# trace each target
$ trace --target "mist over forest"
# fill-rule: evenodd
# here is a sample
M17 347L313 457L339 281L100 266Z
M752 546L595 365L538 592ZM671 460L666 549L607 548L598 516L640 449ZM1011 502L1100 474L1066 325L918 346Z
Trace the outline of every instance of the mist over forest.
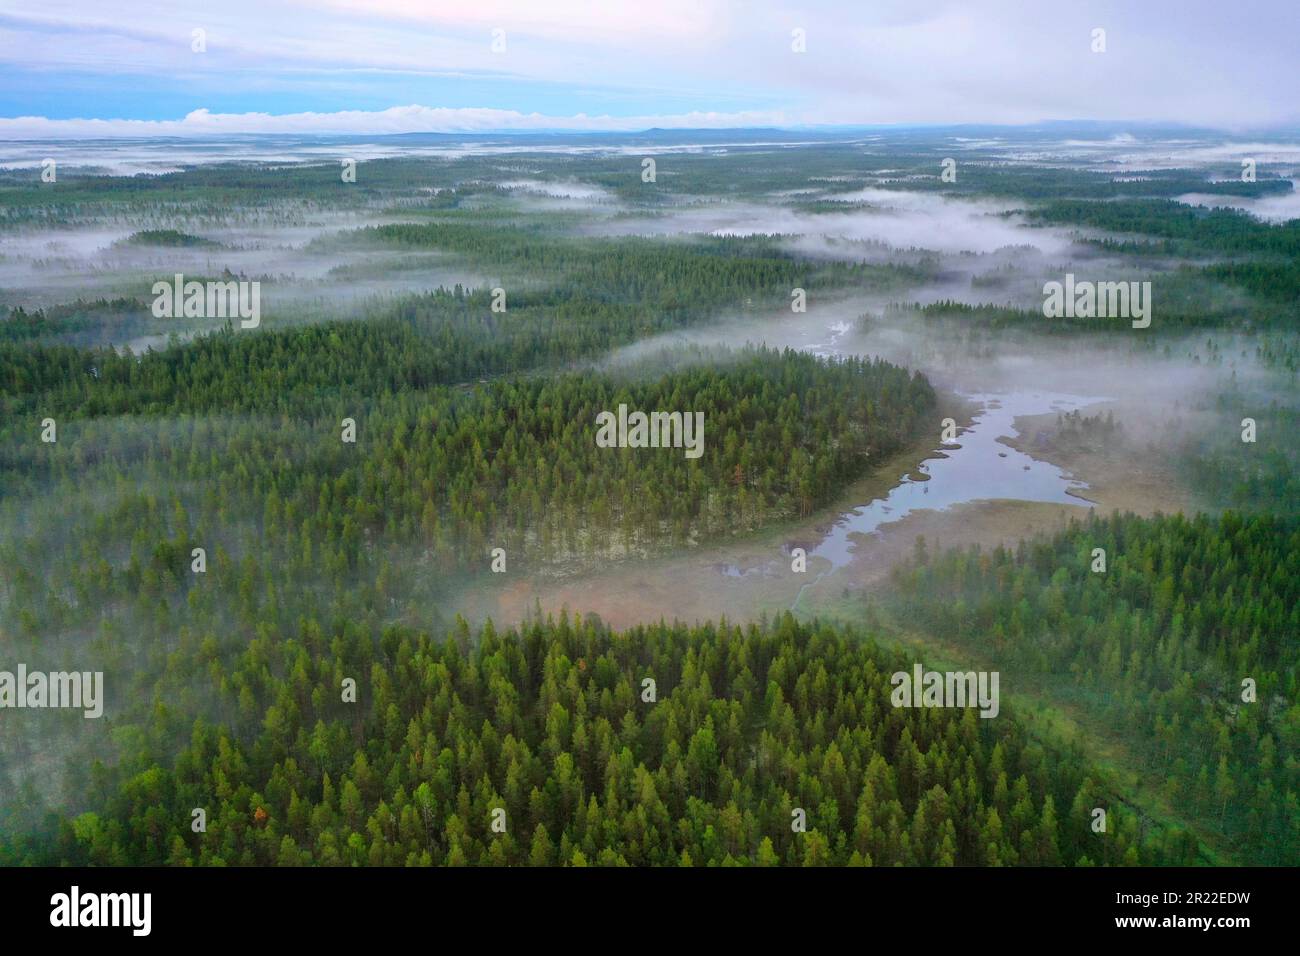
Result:
M1300 139L1128 126L1024 127L419 136L299 136L10 142L0 156L0 671L103 673L103 717L47 707L0 708L0 865L1035 865L1293 865L1300 857L1300 447ZM892 677L914 668L1000 674L998 714L898 706ZM1133 314L1047 315L1046 286L1068 281L1149 289L1149 325ZM259 314L160 313L158 286L258 283ZM654 422L643 441L603 448L596 422L622 408ZM699 457L655 413L703 416Z

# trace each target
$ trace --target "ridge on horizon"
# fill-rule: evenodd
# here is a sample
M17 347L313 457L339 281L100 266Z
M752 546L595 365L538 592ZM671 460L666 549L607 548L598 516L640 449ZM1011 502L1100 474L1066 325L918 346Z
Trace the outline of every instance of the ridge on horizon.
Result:
M1191 136L1254 137L1275 138L1300 136L1300 127L1285 124L1253 129L1234 129L1169 121L1078 120L1052 119L1021 123L972 122L948 123L816 124L731 126L654 126L624 129L588 129L560 126L519 129L507 127L455 130L353 131L327 130L203 130L155 132L54 132L42 134L6 134L5 124L34 118L0 118L0 142L118 141L197 142L208 140L257 140L292 139L459 142L478 138L540 140L548 138L600 140L673 139L693 138L721 142L768 137L793 140L802 136L831 141L863 134L1010 134L1025 138L1076 132L1113 137L1173 133ZM142 122L129 120L50 121L52 123Z

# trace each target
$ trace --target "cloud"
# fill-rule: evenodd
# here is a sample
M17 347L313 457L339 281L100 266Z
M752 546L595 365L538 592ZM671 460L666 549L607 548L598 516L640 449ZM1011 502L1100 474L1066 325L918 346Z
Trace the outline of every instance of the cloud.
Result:
M213 108L243 109L218 97L237 88L271 98L278 94L302 96L284 109L369 108L413 100L464 108L473 104L531 117L533 109L575 118L578 128L592 128L579 115L596 97L607 113L778 111L818 124L1023 123L1050 119L1155 120L1246 130L1300 122L1300 103L1292 94L1300 52L1300 5L1293 0L1238 0L1228 9L1218 0L1085 0L1069 4L1006 0L827 0L814 5L775 0L473 0L171 0L115 0L111 10L82 0L14 0L0 16L0 62L10 67L9 99L81 73L104 77L101 85L70 88L51 115L74 115L68 107L140 77ZM444 87L395 90L392 77L441 77ZM190 51L190 31L207 30L207 52L200 57ZM1092 30L1106 30L1106 51L1092 52ZM790 41L794 30L804 30L806 52L795 52ZM493 52L492 30L505 30L506 49Z
M471 3L455 0L326 0L322 4L297 0L303 7L326 8L364 16L406 20L449 29L478 29L481 33L496 28L528 35L555 38L583 37L590 41L655 37L697 42L710 31L722 26L739 5L715 0L656 0L652 3L614 2L603 0L480 0Z
M348 110L328 113L308 112L278 115L263 113L220 114L199 108L179 120L92 119L54 119L32 116L0 119L0 139L35 139L204 136L248 134L359 134L376 135L424 132L447 133L472 133L502 131L637 131L653 128L739 128L792 125L789 117L779 112L694 112L681 114L629 116L556 116L488 108L438 108L410 105L375 111Z

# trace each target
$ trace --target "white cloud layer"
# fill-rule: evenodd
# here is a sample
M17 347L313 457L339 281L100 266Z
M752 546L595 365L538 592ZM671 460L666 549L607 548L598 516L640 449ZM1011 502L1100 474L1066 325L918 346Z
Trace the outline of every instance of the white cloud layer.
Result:
M427 132L436 133L472 133L498 131L638 131L656 127L668 129L765 127L791 125L791 118L783 112L697 112L668 115L620 116L556 116L486 108L452 109L410 105L375 111L350 110L328 113L309 112L280 115L261 113L220 114L198 109L179 120L83 119L51 119L43 117L0 118L0 139L35 139L199 136L251 134L351 134L374 135Z
M1241 130L1300 123L1300 4L1293 0L1128 0L827 0L814 4L767 0L225 0L112 0L9 0L0 16L0 63L33 74L101 74L108 90L118 75L154 77L166 89L183 89L202 104L204 91L325 94L342 106L395 102L393 76L455 83L453 105L482 104L494 110L441 110L411 106L364 117L367 131L483 129L484 118L510 130L553 125L555 119L511 110L542 108L569 116L571 129L630 129L639 122L672 126L672 119L580 115L581 106L598 93L601 111L639 113L701 110L685 125L736 125L724 109L784 113L815 124L1025 123L1051 119L1167 121ZM206 122L253 132L259 121L200 113L185 119L181 134ZM306 113L269 121L321 129L321 117ZM337 113L335 130L360 131L358 114ZM206 53L191 52L191 30L206 30ZM528 83L545 85L549 99L526 100ZM1105 30L1105 52L1093 52L1093 30ZM505 46L494 52L493 31L501 31ZM794 32L801 31L803 53L794 50Z

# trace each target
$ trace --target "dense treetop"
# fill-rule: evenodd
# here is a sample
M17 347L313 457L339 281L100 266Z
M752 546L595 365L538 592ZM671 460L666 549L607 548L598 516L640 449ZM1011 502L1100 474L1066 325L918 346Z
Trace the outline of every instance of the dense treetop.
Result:
M1180 831L1147 831L1074 756L1055 754L1032 741L1011 719L980 720L974 710L913 710L891 707L889 674L911 664L857 635L785 617L769 626L647 626L616 634L595 621L537 621L513 633L454 631L447 641L393 627L371 641L329 633L310 620L292 633L254 640L216 685L222 723L197 722L171 765L154 765L145 751L125 757L116 787L105 772L92 790L92 810L60 823L49 843L0 842L0 861L198 865L919 865L1185 862L1195 847ZM1112 809L1107 835L1091 831L1091 809L1100 804ZM349 675L358 682L357 704L343 703L340 689ZM206 833L191 831L192 809L206 809ZM806 832L794 832L795 809L806 813Z
M1078 524L1049 539L1021 544L1017 549L947 551L898 573L899 608L909 622L979 651L992 665L1041 678L1058 694L1087 708L1092 716L1136 741L1172 804L1216 830L1249 861L1293 864L1300 853L1300 616L1300 521L1269 515L1243 517L1230 512L1220 518L1171 516L1148 520L1119 515ZM1105 551L1106 572L1093 572L1096 548ZM1243 701L1246 680L1252 681L1253 702Z

